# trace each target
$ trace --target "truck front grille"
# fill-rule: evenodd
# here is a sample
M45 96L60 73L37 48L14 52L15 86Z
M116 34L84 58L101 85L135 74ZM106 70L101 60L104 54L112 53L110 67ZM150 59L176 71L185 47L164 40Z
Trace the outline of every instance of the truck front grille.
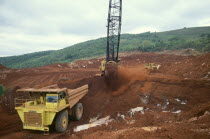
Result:
M41 126L42 124L42 117L41 113L29 112L25 112L24 115L24 124L30 126Z

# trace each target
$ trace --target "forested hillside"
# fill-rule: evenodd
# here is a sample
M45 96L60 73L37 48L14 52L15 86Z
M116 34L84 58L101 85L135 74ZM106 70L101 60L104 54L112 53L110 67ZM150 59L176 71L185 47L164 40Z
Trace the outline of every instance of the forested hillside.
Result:
M198 51L203 52L210 52L210 27L198 27L194 28L185 28L177 30L162 32L154 32L152 33L148 32L139 34L122 34L120 48L120 52L131 51L137 51L150 52L168 50L177 50L181 49L192 48ZM58 63L71 62L75 60L95 57L105 55L106 45L106 38L98 38L100 39L92 40L81 43L59 50L55 51L51 51L39 52L18 56L6 57L0 58L0 63L7 67L14 68L24 68L37 67L54 63Z

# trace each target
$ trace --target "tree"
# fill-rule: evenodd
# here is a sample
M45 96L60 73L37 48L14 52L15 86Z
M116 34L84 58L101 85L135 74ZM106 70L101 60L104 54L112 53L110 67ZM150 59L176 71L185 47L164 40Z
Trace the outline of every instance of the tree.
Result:
M1 96L5 93L5 89L3 85L0 85L0 96Z

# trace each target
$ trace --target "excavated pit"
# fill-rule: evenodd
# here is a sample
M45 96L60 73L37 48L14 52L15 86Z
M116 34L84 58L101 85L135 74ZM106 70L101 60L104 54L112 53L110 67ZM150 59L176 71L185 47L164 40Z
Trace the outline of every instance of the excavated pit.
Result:
M102 77L96 76L98 59L76 62L76 66L71 69L61 64L65 68L57 68L57 64L37 69L25 69L25 72L17 71L7 74L8 80L0 80L5 86L18 85L22 87L41 87L50 84L57 83L59 87L76 88L85 84L89 84L89 92L81 101L84 106L84 114L82 120L77 122L70 122L67 133L59 134L52 131L49 137L54 138L110 138L140 138L209 138L210 118L209 111L210 113L210 81L207 75L210 70L210 61L208 60L209 54L198 57L187 57L171 55L152 54L131 54L122 58L122 62L123 68L119 68L119 77L118 81L114 82L118 86L118 90L114 91L106 84L106 80ZM8 114L5 109L1 109L1 121L7 121L0 130L0 136L8 138L17 136L21 138L48 138L38 131L26 131L21 129L19 120L17 114ZM107 125L91 128L87 130L75 133L73 132L73 128L79 125L87 124L91 118L97 117L102 118L109 116L115 120ZM149 63L151 59L162 65L159 71L151 72L147 72L143 67L144 61ZM138 112L131 116L129 112L130 108L143 107L145 112ZM189 60L188 66L182 68L181 65L173 63L184 63ZM30 77L30 82L23 81ZM85 69L77 68L86 65ZM203 70L198 69L202 66ZM9 118L14 120L7 120ZM93 63L88 65L87 63ZM179 72L175 72L177 69ZM187 76L184 76L185 72ZM190 69L186 70L187 67Z

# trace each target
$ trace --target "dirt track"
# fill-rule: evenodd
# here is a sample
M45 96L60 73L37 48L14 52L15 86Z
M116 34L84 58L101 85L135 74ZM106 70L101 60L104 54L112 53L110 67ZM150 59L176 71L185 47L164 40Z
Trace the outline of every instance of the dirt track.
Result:
M61 134L57 134L52 130L49 137L54 138L132 138L206 138L210 137L210 76L210 54L203 56L196 57L149 53L126 53L121 55L122 61L121 78L125 82L118 91L112 91L107 87L103 77L98 77L94 75L99 73L98 68L101 59L94 59L86 61L79 61L73 64L55 64L39 68L35 68L18 70L12 70L1 67L1 77L7 77L0 79L1 83L8 87L16 86L25 87L41 87L57 83L61 87L75 88L84 84L89 84L90 89L88 94L81 101L84 105L84 116L80 122L70 122L68 132ZM48 138L38 131L25 131L21 129L19 120L17 114L10 114L2 113L6 111L1 109L0 121L9 121L1 124L0 137L9 138L13 137L20 138L38 138L36 137ZM105 125L74 133L73 128L79 125L87 124L91 118L99 116L102 118L109 115L115 121ZM143 64L150 62L161 64L161 68L157 71L149 73L145 70ZM144 107L144 113L139 112L132 116L127 112L132 108L137 107ZM124 118L120 117L124 114Z

